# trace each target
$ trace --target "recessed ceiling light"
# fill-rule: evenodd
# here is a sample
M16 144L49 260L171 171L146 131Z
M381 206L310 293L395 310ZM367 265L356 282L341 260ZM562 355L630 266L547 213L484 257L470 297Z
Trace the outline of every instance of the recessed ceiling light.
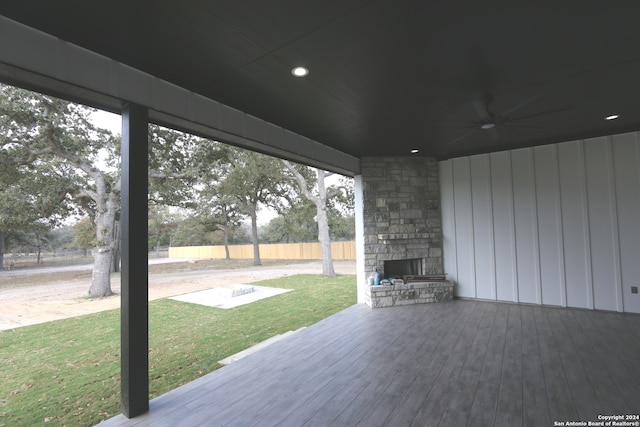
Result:
M613 114L614 115L610 115L606 117L605 116L605 120L614 120L620 117L619 115Z
M416 154L420 151L417 149L413 149L409 151L411 152L409 153Z
M486 123L481 125L481 129L486 130L488 130L494 128L496 126L495 123Z
M300 66L296 67L291 70L292 75L296 76L297 77L304 77L308 75L309 74L309 70L307 68Z

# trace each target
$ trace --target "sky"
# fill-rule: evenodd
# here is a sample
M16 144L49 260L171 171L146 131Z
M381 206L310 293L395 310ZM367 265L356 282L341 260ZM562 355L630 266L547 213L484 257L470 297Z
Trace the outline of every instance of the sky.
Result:
M121 116L119 115L108 112L101 110L97 110L90 115L95 125L109 130L113 133L119 135L121 134Z

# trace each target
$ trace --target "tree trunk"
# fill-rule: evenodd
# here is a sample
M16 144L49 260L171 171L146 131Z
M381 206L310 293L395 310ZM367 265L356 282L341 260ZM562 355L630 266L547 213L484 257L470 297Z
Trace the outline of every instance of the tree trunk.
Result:
M111 289L110 277L111 269L113 265L113 253L117 242L114 242L114 238L119 229L119 222L116 226L116 214L119 204L119 197L113 194L107 194L104 181L97 183L98 191L96 215L96 233L97 245L93 252L94 262L91 285L89 291L89 296L93 298L110 296L114 294Z
M4 268L4 263L5 245L5 235L4 231L0 231L0 267Z
M331 249L331 244L326 206L317 205L318 240L319 240L321 246L322 258L323 276L328 277L335 277L336 275L333 264Z
M37 247L37 264L40 264L42 262L41 259L41 246L38 242Z
M305 179L290 163L285 160L281 160L293 175L300 189L306 198L316 206L316 219L318 227L318 239L321 245L323 272L323 276L328 277L335 277L336 275L333 264L331 250L331 245L327 209L327 200L328 198L324 180L326 175L325 171L320 169L316 168L318 195L314 195L308 188L308 184Z
M260 266L261 264L259 248L259 244L257 228L257 208L255 205L251 205L249 210L250 212L252 235L253 248L254 255L254 259L253 266Z
M112 265L112 252L111 248L102 246L104 247L96 247L93 252L94 260L94 265L92 273L92 280L89 292L89 297L94 298L104 297L113 295L110 284L110 273Z
M317 209L318 239L321 245L323 272L323 276L328 277L336 277L332 259L331 246L327 209L327 194L325 184L325 172L320 169L316 169L317 175L318 197L314 201Z
M227 222L225 218L225 224L223 228L224 237L224 241L225 253L226 260L230 260L229 240L228 236L229 232L228 222Z

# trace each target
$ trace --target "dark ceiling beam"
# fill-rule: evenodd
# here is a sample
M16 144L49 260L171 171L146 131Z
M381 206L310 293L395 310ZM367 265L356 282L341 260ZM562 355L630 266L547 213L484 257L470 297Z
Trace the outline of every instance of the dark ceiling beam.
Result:
M150 121L252 150L351 176L359 173L360 165L359 159L288 130L120 63L4 17L0 15L0 39L12 42L0 43L0 80L120 114L123 105L131 102L148 108Z

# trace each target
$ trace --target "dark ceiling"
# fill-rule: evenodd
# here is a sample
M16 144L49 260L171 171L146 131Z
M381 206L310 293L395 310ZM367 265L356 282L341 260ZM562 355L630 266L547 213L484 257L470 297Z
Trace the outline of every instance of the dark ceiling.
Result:
M417 147L419 154L443 158L542 144L640 129L640 1L569 1L537 2L481 0L454 1L366 0L195 0L173 1L2 0L0 14L96 52L356 156L403 155ZM306 78L294 78L289 71L298 64L311 70ZM618 120L603 120L609 114L620 114ZM496 124L495 128L483 130L481 124Z

